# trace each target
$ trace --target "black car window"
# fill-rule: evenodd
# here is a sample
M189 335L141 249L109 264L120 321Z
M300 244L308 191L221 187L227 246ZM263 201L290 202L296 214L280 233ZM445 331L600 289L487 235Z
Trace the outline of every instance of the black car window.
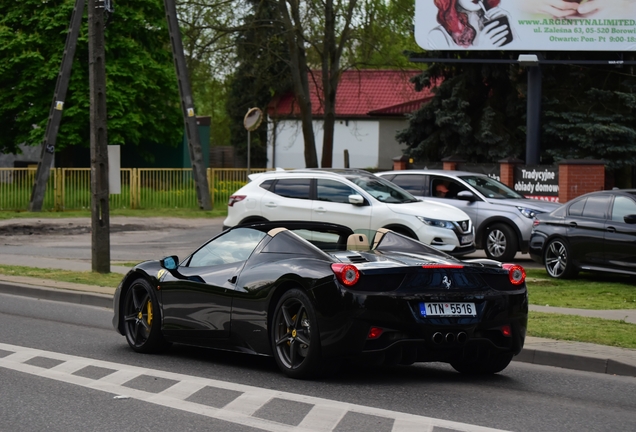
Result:
M605 195L601 196L589 196L585 205L582 216L587 218L604 219L607 217L607 213L611 197L610 195Z
M209 242L193 254L188 265L190 267L200 267L231 263L246 260L266 234L260 231L250 228L238 228L228 232L221 236L216 238Z
M360 194L350 187L343 183L338 181L326 179L317 179L317 200L340 203L349 203L349 196L355 194Z
M622 222L624 222L624 217L628 215L632 215L636 214L636 202L628 197L620 196L615 196L612 212L612 220Z
M577 201L576 201L570 205L568 211L568 215L573 216L581 216L583 213L583 209L587 200L587 198L583 198Z
M343 240L341 233L313 231L306 229L301 229L299 230L292 230L295 234L308 241L315 246L324 251L327 250L333 251L342 250L346 250L346 244Z
M310 184L311 180L307 178L294 178L292 179L279 179L270 191L276 193L277 195L289 198L302 199L310 199Z
M259 186L262 188L266 190L270 190L271 187L274 182L274 180L272 179L262 182Z
M403 189L414 195L424 195L423 190L424 179L425 177L424 175L414 174L401 174L395 176L391 181L399 186Z
M467 190L467 188L459 182L448 178L442 177L434 177L431 181L431 196L441 198L448 198L452 199L456 198L457 194L462 191Z
M381 177L370 175L364 175L352 174L346 176L347 179L381 202L400 204L405 203L417 202L419 200L411 195L411 194L392 183Z

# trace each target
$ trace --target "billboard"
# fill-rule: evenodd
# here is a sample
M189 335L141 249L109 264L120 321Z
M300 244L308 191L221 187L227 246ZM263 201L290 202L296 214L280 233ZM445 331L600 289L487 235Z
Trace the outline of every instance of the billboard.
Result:
M415 39L419 46L426 50L466 50L485 51L489 50L570 51L636 51L636 1L614 0L416 0L415 15Z

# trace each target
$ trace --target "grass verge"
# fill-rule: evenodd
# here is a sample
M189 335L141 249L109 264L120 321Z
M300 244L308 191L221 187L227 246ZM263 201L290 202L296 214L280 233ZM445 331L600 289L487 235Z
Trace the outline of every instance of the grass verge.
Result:
M617 276L605 274L581 273L576 279L562 280L549 277L544 270L534 269L528 269L526 282L528 289L530 303L535 305L600 310L629 309L636 309L636 287L634 283L634 279L626 276Z
M29 277L66 282L115 288L123 278L123 274L115 273L102 274L94 272L82 272L53 269L47 269L18 266L0 265L0 274L11 276Z
M552 339L592 343L617 347L636 349L636 325L622 321L549 313L534 312L529 312L528 330L528 336L532 336Z

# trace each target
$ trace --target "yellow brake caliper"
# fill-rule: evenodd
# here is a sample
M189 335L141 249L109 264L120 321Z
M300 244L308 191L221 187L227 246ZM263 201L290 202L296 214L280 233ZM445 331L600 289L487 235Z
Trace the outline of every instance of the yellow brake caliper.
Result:
M292 338L295 338L296 336L296 330L293 330L292 334ZM295 321L296 317L296 315L295 315L290 319L293 321ZM287 343L288 347L289 346L291 345L291 341L288 340ZM289 332L289 330L291 329L287 328L287 332Z
M153 314L152 307L152 303L149 301L148 300L147 307L147 322L150 327L152 324Z

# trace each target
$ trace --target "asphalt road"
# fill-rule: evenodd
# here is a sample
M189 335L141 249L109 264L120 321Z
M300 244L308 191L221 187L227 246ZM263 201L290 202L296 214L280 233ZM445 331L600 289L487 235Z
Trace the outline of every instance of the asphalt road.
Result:
M186 256L208 239L222 231L223 218L204 219L113 217L111 221L111 261L115 264L119 262L139 262L145 260L157 259L175 254L181 258ZM0 221L0 255L82 260L90 263L92 242L90 231L90 218L81 219L31 219ZM529 255L518 253L515 261L528 268L540 266L529 259ZM485 258L485 253L480 250L464 258Z
M477 426L462 428L455 423L434 427L433 431L476 430L481 427L521 431L601 431L634 430L636 426L636 378L587 373L513 362L501 375L473 378L462 376L443 364L426 364L386 369L346 369L331 378L318 381L298 381L283 377L271 359L174 345L166 354L140 355L129 349L124 338L111 329L111 310L4 295L0 296L0 430L38 431L43 430L216 430L223 431L286 430L278 425L300 425L313 403L323 407L353 406L367 414L346 413L334 431L392 431L386 416L410 415ZM201 390L184 401L159 397L158 393L171 385L172 381L200 387L210 382L217 386L213 392ZM249 402L273 391L276 397L247 417L239 412L249 407ZM249 395L233 406L236 411L220 409L239 392Z
M111 221L111 232L110 237L112 262L138 262L170 255L184 257L211 237L221 232L223 219L198 219L113 217ZM92 243L90 231L90 218L57 220L49 219L32 219L5 221L0 221L0 254L20 256L81 260L90 262Z

